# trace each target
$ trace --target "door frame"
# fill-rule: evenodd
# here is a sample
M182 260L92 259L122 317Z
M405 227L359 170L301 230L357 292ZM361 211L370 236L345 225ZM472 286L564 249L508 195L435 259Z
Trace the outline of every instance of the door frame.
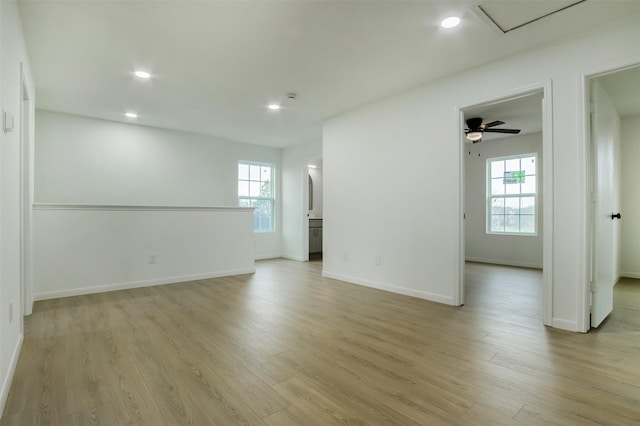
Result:
M34 175L33 170L34 148L32 130L35 119L34 114L32 91L27 82L22 61L20 67L21 84L20 89L20 181L20 204L19 208L20 226L20 283L21 309L23 316L31 315L33 307L32 252L32 242L33 228L32 214Z
M583 264L580 270L580 285L578 289L579 310L578 321L578 331L587 332L591 327L590 317L591 309L591 286L593 266L592 252L593 238L591 203L591 182L593 177L591 147L591 80L600 77L635 67L640 65L637 57L631 57L623 60L601 65L580 75L581 93L581 106L582 110L580 115L582 122L580 126L583 156L582 160L583 172L582 178L584 183L581 204L583 208L582 222L583 226L582 256Z
M542 210L544 219L543 236L543 286L544 290L543 305L543 325L553 326L553 134L552 83L550 79L519 88L504 93L500 96L484 99L463 106L455 107L458 136L459 165L460 173L459 203L460 207L459 233L458 286L454 286L454 305L464 305L465 281L464 276L465 266L465 159L464 110L482 105L502 102L542 91L543 95L542 108L543 129L542 154L543 164L542 169L544 189L542 203Z

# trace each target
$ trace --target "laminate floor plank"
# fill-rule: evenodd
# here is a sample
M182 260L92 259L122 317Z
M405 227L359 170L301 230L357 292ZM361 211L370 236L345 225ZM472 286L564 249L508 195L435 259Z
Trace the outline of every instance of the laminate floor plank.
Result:
M144 348L139 345L139 352L135 355L136 365L140 373L141 378L155 404L158 408L159 412L168 424L215 424L204 406L199 404L193 404L185 380L174 367L173 363L167 360L168 357L159 355L155 348Z
M581 335L542 326L542 276L539 270L468 263L466 267L466 298L464 307L453 307L324 278L321 262L298 262L276 259L256 262L257 273L36 302L33 314L24 320L24 341L0 426L47 425L144 425L153 426L190 424L221 425L433 425L640 424L640 280L622 279L615 288L614 312L598 329Z
M335 360L315 355L314 353L306 352L300 355L292 356L287 353L280 354L274 358L286 368L292 370L291 377L305 377L308 383L319 389L323 389L336 400L347 401L352 410L356 410L361 419L369 424L402 425L409 426L419 424L400 412L393 409L386 403L388 399L386 395L377 388L374 381L369 377L361 377L355 372L335 362Z
M115 424L158 426L167 424L150 392L145 383L141 374L136 367L136 363L131 356L127 356L105 361L99 365L104 378L103 386L107 388L110 393L111 407L114 411L117 420Z
M194 404L206 408L207 414L211 417L213 424L226 425L265 425L252 405L245 402L249 396L240 392L212 371L207 364L192 367L189 371L182 371L181 379ZM261 404L259 408L264 409L264 400L256 403ZM206 405L202 404L203 398L207 401ZM275 399L276 392L271 390Z
M289 406L263 419L266 425L271 426L316 426L314 425L323 426L319 419L313 419L293 406Z
M65 424L69 426L106 426L122 424L116 415L116 411L112 405L108 404L102 406L96 407L90 410L76 412L70 415L69 416Z
M312 418L321 424L332 425L332 424L349 425L362 425L366 423L353 412L346 401L340 401L330 396L316 385L312 384L301 378L293 377L283 382L275 385L274 389L287 399L301 412L305 414L305 418Z
M462 420L466 421L470 424L500 426L507 426L518 425L522 426L527 424L519 421L514 418L518 413L518 411L512 415L504 414L502 411L486 405L480 403L476 404L462 416Z

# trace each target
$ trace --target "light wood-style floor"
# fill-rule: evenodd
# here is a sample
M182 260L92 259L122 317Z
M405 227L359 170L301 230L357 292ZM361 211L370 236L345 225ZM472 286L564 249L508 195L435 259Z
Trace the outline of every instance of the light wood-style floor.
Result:
M615 312L599 330L584 335L544 328L541 324L541 276L539 271L477 264L467 264L467 299L465 307L453 307L322 278L320 262L258 261L256 274L38 302L32 315L25 320L25 341L2 419L1 425L122 425L247 424L286 425L377 424L381 425L640 424L640 283L624 279L616 288Z

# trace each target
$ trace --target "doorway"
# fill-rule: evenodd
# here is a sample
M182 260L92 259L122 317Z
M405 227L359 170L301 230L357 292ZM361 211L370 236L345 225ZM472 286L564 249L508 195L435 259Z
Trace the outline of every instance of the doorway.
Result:
M323 170L323 164L322 159L314 159L307 163L306 209L307 215L306 225L307 231L306 257L307 261L317 261L322 260L323 248Z
M635 182L640 178L636 163L640 153L636 139L640 124L640 68L637 64L585 77L586 138L589 148L587 165L589 190L588 227L588 268L585 289L585 329L599 327L614 310L614 287L621 277L640 278L640 245L637 241L640 237L640 230L633 219L640 214L640 199Z
M552 299L550 270L552 258L551 253L552 219L551 215L552 167L550 120L545 119L545 111L550 109L550 83L499 98L459 109L462 146L461 170L462 174L461 267L459 297L460 304L464 304L467 281L470 271L477 269L476 264L500 265L504 268L520 267L542 269L541 289L542 295L538 306L531 308L540 312L539 324L552 325L551 306ZM521 130L518 134L483 132L481 141L474 143L470 142L461 130L468 127L467 120L473 118L480 120L484 125L492 123L485 128ZM476 262L471 270L467 270L466 261Z

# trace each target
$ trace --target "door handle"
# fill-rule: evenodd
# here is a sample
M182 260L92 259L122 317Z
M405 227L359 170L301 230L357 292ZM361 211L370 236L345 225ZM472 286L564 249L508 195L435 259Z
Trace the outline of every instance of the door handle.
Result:
M616 219L621 219L621 214L619 213L615 214L613 213L612 212L611 217L612 220L618 218Z

